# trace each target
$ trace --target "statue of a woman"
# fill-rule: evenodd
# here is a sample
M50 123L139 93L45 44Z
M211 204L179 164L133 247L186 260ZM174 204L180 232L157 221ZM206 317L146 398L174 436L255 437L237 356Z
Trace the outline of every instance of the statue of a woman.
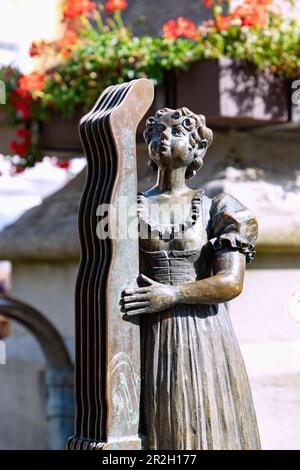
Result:
M260 445L256 419L249 383L240 350L224 303L238 296L242 292L245 265L255 254L253 243L257 236L257 222L249 210L233 197L227 194L221 194L210 200L201 189L193 190L186 185L186 179L192 176L203 165L203 158L212 140L212 131L206 127L204 116L194 114L186 108L174 110L165 108L157 112L154 117L148 119L144 136L149 147L150 160L158 166L158 177L156 185L144 194L138 195L138 203L140 226L140 288L123 291L121 301L126 315L140 315L142 350L142 381L141 430L145 437L145 449L259 449Z

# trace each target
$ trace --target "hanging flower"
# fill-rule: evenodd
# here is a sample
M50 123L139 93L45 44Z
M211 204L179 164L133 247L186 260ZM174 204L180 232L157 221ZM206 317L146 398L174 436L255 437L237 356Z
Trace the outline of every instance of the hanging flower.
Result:
M68 170L70 167L70 162L66 160L58 160L55 162L55 166L61 169Z
M31 58L38 56L40 53L40 49L38 45L38 43L33 41L30 48L29 53Z
M25 97L28 93L36 91L40 91L44 88L45 82L45 75L41 73L35 72L29 73L31 74L21 76L19 79L18 84L19 86L17 90L18 93Z
M47 52L47 47L48 49L51 44L51 42L48 42L44 40L40 40L42 41L33 41L29 50L29 53L32 58L33 58Z
M121 11L127 8L128 4L126 0L108 0L106 3L106 9L108 14L111 14L117 11Z
M21 94L16 90L12 92L11 101L12 106L14 107L17 113L17 115L19 114L21 119L23 119L26 121L30 119L31 113L30 102L31 104L31 98L29 94L28 93L24 94Z
M69 29L70 30L67 30L65 34L58 42L58 44L61 49L60 51L64 57L68 57L71 55L71 51L73 47L77 44L79 40L79 36L77 32L73 30Z
M22 138L23 142L20 143L15 140L14 139L11 143L11 150L21 157L25 157L27 155L30 148L31 142L31 138L30 131L26 128L22 128L17 131L17 136Z
M199 32L197 30L196 24L192 21L182 17L180 17L176 20L172 19L167 22L163 26L164 37L174 39L180 37L190 38L198 40L199 36Z
M20 128L22 129L18 129L17 134L19 136L23 138L27 143L30 142L31 138L31 135L29 129L25 128Z
M17 165L18 166L13 166L11 174L13 177L15 174L19 174L24 172L26 168L25 166Z
M87 16L97 8L97 6L93 1L85 0L67 0L63 8L63 12L64 18L68 19L73 20L81 16Z
M26 156L28 152L28 146L24 144L21 144L14 140L13 140L10 147L11 151L18 155L22 157Z

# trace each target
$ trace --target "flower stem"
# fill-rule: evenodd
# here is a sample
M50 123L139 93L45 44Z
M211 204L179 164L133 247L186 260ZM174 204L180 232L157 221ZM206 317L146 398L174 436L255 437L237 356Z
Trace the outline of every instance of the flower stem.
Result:
M121 13L118 9L116 12L115 10L114 17L115 21L117 26L118 26L119 29L123 28L124 25L123 24Z
M103 21L100 13L96 12L94 16L98 29L101 34L103 33L104 29Z
M86 28L88 30L93 28L90 22L86 16L82 15L80 18L80 19L82 23Z

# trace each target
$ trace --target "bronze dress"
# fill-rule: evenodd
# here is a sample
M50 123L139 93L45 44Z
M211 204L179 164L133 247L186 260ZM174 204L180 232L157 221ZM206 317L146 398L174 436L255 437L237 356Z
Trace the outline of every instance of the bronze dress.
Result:
M238 343L225 304L204 305L180 304L161 312L141 316L142 366L141 432L145 435L144 447L148 449L178 450L217 449L260 449L260 444L255 413L247 375ZM177 284L206 278L212 275L211 260L214 253L228 251L237 251L244 253L248 263L255 254L253 243L257 236L257 224L250 211L234 198L226 194L220 194L211 200L203 194L192 200L193 217L201 218L202 226L201 242L197 249L182 251L177 250L145 251L140 239L140 261L143 273L152 279L165 284ZM143 195L139 195L138 202L140 217L142 217L145 200Z

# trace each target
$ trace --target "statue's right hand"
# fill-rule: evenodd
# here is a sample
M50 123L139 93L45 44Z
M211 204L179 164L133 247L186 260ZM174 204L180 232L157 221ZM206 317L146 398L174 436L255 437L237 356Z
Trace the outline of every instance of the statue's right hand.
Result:
M147 284L149 286L140 287L133 289L126 289L122 292L120 304L123 312L130 316L135 315L159 312L171 307L176 304L178 296L177 288L174 286L162 284L152 280L145 275L141 274L138 279L140 283Z

